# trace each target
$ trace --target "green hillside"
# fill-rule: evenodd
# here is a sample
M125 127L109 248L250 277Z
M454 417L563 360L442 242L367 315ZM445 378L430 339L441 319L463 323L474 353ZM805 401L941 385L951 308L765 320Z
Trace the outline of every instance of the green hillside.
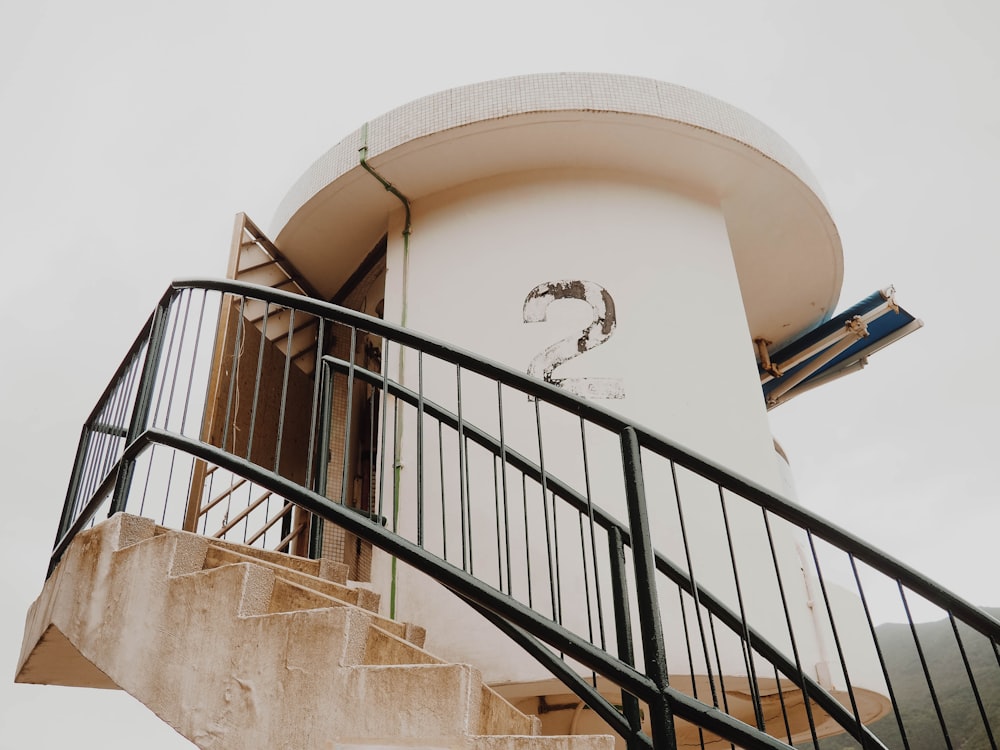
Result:
M916 629L953 748L957 750L991 750L991 745L956 642L951 622L946 620L917 624ZM901 708L901 719L910 750L941 750L947 747L933 704L909 625L901 624L883 624L877 630L897 700ZM994 741L1000 743L1000 666L990 642L962 625L958 628L987 715L994 727ZM893 713L870 726L872 730L891 750L904 749L897 718ZM857 742L845 736L819 740L819 750L845 750L858 747ZM986 609L996 617L1000 617L1000 608ZM808 742L803 748L812 748Z

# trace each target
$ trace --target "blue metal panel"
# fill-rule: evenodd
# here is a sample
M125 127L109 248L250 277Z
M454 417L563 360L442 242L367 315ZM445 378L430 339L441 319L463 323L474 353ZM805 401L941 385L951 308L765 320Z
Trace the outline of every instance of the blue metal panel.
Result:
M816 380L853 364L889 343L886 339L915 320L914 316L896 305L896 309L888 309L881 315L867 322L868 334L803 380L796 388L801 388ZM844 331L847 323L856 316L865 316L887 301L882 292L875 292L846 310L810 331L771 355L771 361L778 364L790 361L828 337ZM788 378L810 365L815 359L823 354L825 348L787 371L780 377L773 378L761 385L765 399ZM760 368L762 376L766 372Z

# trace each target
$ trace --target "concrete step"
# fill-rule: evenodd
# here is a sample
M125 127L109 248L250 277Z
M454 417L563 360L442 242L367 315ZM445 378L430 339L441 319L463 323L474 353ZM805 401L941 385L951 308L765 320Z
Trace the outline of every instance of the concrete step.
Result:
M302 609L347 605L352 605L373 613L373 622L385 630L420 646L424 644L425 632L423 628L407 623L389 620L378 615L379 599L377 594L366 589L349 587L300 572L281 565L245 555L233 550L231 546L223 548L210 541L204 567L209 568L241 562L251 562L267 567L273 571L277 579L270 611L272 613Z
M496 734L535 735L539 733L539 724L537 718L520 712L510 703L487 685L482 685L480 700L480 722L476 734ZM411 643L374 625L369 629L364 658L364 665L392 665L396 666L415 665L440 665L446 662Z
M295 570L299 572L343 585L347 583L348 566L328 560L316 560L245 545L221 539L211 538L210 543L217 548L230 550L237 553L254 558L260 561L276 564L288 569ZM158 526L155 533L178 533L178 532Z
M269 567L284 579L349 604L355 605L372 612L378 612L379 596L374 592L358 588L351 588L346 585L346 573L343 580L335 581L285 565L281 560L271 561L260 556L246 553L249 548L231 544L220 545L217 540L211 540L205 567L214 567L235 562L253 562ZM308 562L315 563L320 561L309 560ZM303 558L293 558L298 561Z
M440 664L444 661L422 649L422 642L418 643L399 634L381 627L381 623L374 622L368 633L363 664L372 665Z
M355 698L356 711L341 720L338 730L341 738L349 742L367 741L414 740L436 743L447 737L456 737L478 732L482 682L478 672L468 665L444 664L422 664L395 666L357 666L345 671L344 691Z

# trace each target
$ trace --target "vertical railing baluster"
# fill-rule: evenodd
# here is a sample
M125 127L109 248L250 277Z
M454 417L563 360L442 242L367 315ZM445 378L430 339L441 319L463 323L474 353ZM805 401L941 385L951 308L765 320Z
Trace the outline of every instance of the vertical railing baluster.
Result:
M329 445L317 447L317 432L322 426L317 422L320 405L320 395L322 358L325 347L326 331L326 319L319 316L318 321L313 370L313 389L310 413L304 486L311 489L315 488L313 472L317 451L328 451ZM323 533L322 522L316 518L312 518L309 524L307 547L309 558L317 558L321 553L323 541Z
M416 465L417 501L416 506L417 526L416 541L419 547L424 545L424 389L423 366L423 350L417 350L417 387L418 391L416 445Z
M202 327L204 322L205 306L207 295L207 291L203 290L199 312L197 325L194 336L194 342L192 346L191 363L189 369L180 426L180 434L185 435L191 396L195 380L196 365L198 360L198 353L200 348Z
M505 550L507 578L507 594L513 594L512 584L509 504L508 491L507 468L507 452L504 421L504 413L502 395L502 383L498 379L497 388L498 422L500 446L500 464L503 506Z
M79 492L85 461L89 449L91 430L86 424L82 427L70 480L62 510L53 547L57 546L72 524L76 514L77 499ZM56 564L56 560L50 559L47 576L50 576Z
M578 521L581 556L581 567L583 575L583 589L587 621L588 635L588 639L590 643L594 643L594 627L591 596L590 581L590 573L588 563L587 547L583 521L584 516L581 512L577 514Z
M877 632L857 566L857 562L853 554L848 553L848 558L851 565L859 596L879 662L883 677L885 681L890 701L903 744L905 750L911 750L905 729L900 706L895 693L885 657Z
M558 511L559 505L556 500L555 492L551 492L551 499L553 538L555 569L555 583L557 598L556 621L562 625L563 619L562 598L561 575L561 560L559 538L559 532Z
M700 638L713 705L718 707L719 703L709 655L707 638L702 618L696 573L694 567L690 542L685 521L676 464L674 461L670 461L671 474L678 517L679 528L681 532L682 543L690 581L695 616Z
M367 461L364 467L364 502L365 510L374 521L377 517L375 499L375 491L376 471L378 459L378 420L382 405L380 393L376 386L368 385L365 392L368 403L368 416L367 433L368 437L367 450ZM379 361L381 360L381 348L380 350ZM372 363L366 362L366 367Z
M349 495L349 464L352 442L352 419L356 362L355 355L357 344L357 328L351 325L349 348L346 397L346 410L343 431L343 442L341 468L341 483L339 503L343 505L348 505ZM324 407L324 411L332 411L333 404L331 395ZM327 388L332 390L334 376L331 368ZM329 455L329 447L330 433L323 444L327 447L325 454ZM324 417L327 423L333 417ZM325 488L320 494L326 496Z
M189 299L189 292L181 289L176 295L174 301L177 305L172 305L172 323L167 341L165 351L161 359L161 386L157 391L156 401L148 424L168 429L174 387L176 383L178 364L173 358L176 335L181 316L177 309L182 298ZM167 406L165 410L162 425L159 421L165 393L167 397ZM171 388L167 388L166 384L171 368L173 372L173 378L171 378Z
M445 483L444 458L443 437L443 427L440 419L437 423L438 443L438 453L441 511L442 547L442 557L446 562L448 558L447 509Z
M904 610L913 640L930 695L931 699L947 749L954 750L944 717L942 707L938 698L931 676L928 662L918 636L915 623L912 617L902 582L897 580L897 584Z
M317 448L317 441L316 437L319 426L318 420L320 405L321 369L325 335L326 322L325 318L319 318L316 345L314 355L313 380L313 390L311 404L304 485L308 488L314 488L313 479L313 471Z
M997 746L977 683L953 613L949 611L948 616L962 660L981 718L983 722L986 734L992 750L997 750Z
M389 375L389 339L382 337L382 350L380 417L381 421L380 430L380 441L378 453L379 460L378 481L379 488L378 509L378 517L384 517L385 513L384 507L385 495L385 463L387 452L388 430L387 432L389 403L388 391ZM399 355L401 362L403 355L402 348L400 346Z
M504 580L503 571L503 562L502 547L504 546L501 533L500 495L498 469L497 467L498 459L496 456L491 456L491 460L493 476L496 546L497 570L498 574L497 583L497 587L502 593Z
M848 694L853 714L859 727L862 725L860 714L854 689L852 685L846 658L834 617L825 579L822 573L814 537L808 529L806 535L810 548L825 607L827 611L828 619L842 672L844 676L845 688Z
M608 531L610 573L618 659L627 666L634 667L635 663L633 637L630 610L624 547L621 531L617 526L612 526ZM622 711L632 730L632 736L625 739L629 750L639 750L642 746L638 736L642 730L640 705L637 697L621 690Z
M458 482L459 488L461 532L462 570L470 571L470 555L469 544L467 540L468 530L471 521L468 515L467 500L468 502L467 469L466 442L464 436L463 407L461 381L461 366L456 364L456 399L459 470Z
M399 399L393 399L393 431L394 437L392 447L392 505L391 528L392 533L398 533L398 529L400 509L400 478L402 465L399 453L401 430ZM397 583L398 559L393 555L391 562L390 600L389 609L390 619L396 619L397 595ZM401 363L405 353L400 349L399 355ZM387 387L389 377L385 377L383 384Z
M738 605L742 630L740 634L742 648L749 678L749 688L754 710L756 726L761 732L765 731L765 722L752 645L750 637L750 632L735 553L734 543L730 525L724 491L722 487L718 485L720 503L732 570Z
M557 596L554 554L552 542L552 533L549 514L548 500L547 477L545 466L542 429L539 404L541 399L534 398L534 404L536 433L539 456L539 467L542 511L544 519L545 539L548 568L551 612L553 620L559 623L559 605Z
M393 477L393 509L391 530L398 534L401 509L400 497L401 493L401 471L402 467L401 442L400 438L402 427L402 405L400 399L396 398L393 402L393 432L396 437L393 441L392 455Z
M650 703L651 724L655 746L664 750L676 750L676 743L673 716L664 691L669 685L664 641L656 586L654 554L648 517L638 437L634 428L628 426L620 435L624 477L639 613L646 673L660 691L658 698Z
M789 720L789 714L787 705L785 701L784 692L781 683L780 675L776 667L774 667L774 677L780 705L784 728L788 744L790 745L793 743L792 732ZM814 750L817 750L814 743Z
M137 510L134 510L135 515L141 516L145 515L145 507L149 486L153 471L154 460L156 456L156 448L159 446L153 445L145 452L144 458L147 462L146 477L143 486L142 491L139 496L139 505Z
M148 339L145 348L140 355L138 351L133 358L133 364L126 374L124 379L103 413L108 415L105 419L105 424L113 425L116 431L108 431L97 473L93 478L94 484L88 495L95 490L122 455L128 443L128 429L126 425L133 415L143 370L141 363L144 363L150 346Z
M716 667L719 678L719 690L721 695L723 711L728 714L730 712L725 684L724 672L715 625L715 618L709 614L709 627L713 645L713 650L716 662ZM735 745L730 743L731 750L735 750Z
M262 377L264 353L268 340L266 335L270 312L271 302L265 302L263 317L261 323L257 363L254 380L254 385L250 408L250 419L247 438L246 460L253 461L252 456L257 415L260 393L260 386Z
M221 362L222 356L220 335L227 325L224 319L227 295L212 291L212 303L209 303L209 289L203 289L201 319L199 323L199 343L201 326L207 308L214 309L215 324L213 345L209 350L209 364L215 362L217 370L209 368L204 381L204 388L201 397L202 412L198 417L199 431L196 436L201 437L200 429L206 426L206 419L210 411L216 409L221 387ZM214 483L214 472L208 468L208 462L198 460L193 467L189 482L189 489L187 505L183 518L182 530L197 532L199 523L205 528L207 523L201 513L201 500L206 495L211 496L211 490ZM194 372L194 362L191 370Z
M600 643L602 649L606 649L606 640L601 587L597 555L596 535L595 530L594 507L592 499L588 453L586 437L586 421L580 416L582 464L589 525L590 540L595 583L595 592Z
M465 445L465 469L461 478L465 486L468 541L469 556L468 571L473 576L475 572L474 536L473 535L474 526L473 505L473 487L470 476L469 451L469 444L467 435L462 438ZM476 485L477 491L480 486Z
M191 399L194 388L196 368L201 350L201 337L206 308L207 296L207 290L202 289L197 325L194 334L189 367L179 430L181 434L187 436L186 428L191 406ZM187 506L196 504L192 500L198 495L194 491L194 483L196 474L203 479L204 475L200 473L204 468L204 463L196 459L191 459L185 493L186 498L185 507L180 516L180 529L190 530L194 527L190 523L191 516L197 512L197 508ZM164 518L160 525L166 525L166 503L164 509ZM195 467L200 467L197 472Z
M175 295L171 295L158 305L154 314L137 394L125 442L126 448L145 430L148 422L154 386L164 342L164 335L169 309ZM121 462L115 485L109 516L124 511L135 465L135 459Z
M91 497L96 485L96 478L102 470L103 455L107 448L106 441L112 439L106 431L96 430L94 423L87 423L84 428L87 432L86 451L81 467L79 485L74 502L70 526L80 513L87 500ZM101 418L100 413L97 418Z
M245 517L241 524L243 527L243 544L247 544L247 540L249 537L249 519ZM254 486L252 482L248 482L246 485L247 501L247 508L252 501L252 495ZM266 548L266 533L265 536L261 538L262 548Z
M246 298L240 295L235 334L233 340L232 354L230 364L229 382L221 445L222 450L227 450L231 421L234 434L236 430L235 421L239 417L232 414L233 402L238 389L238 381L240 366L240 355L243 350L245 311ZM234 450L236 445L236 435L233 438ZM230 310L235 306L230 305Z
M163 429L169 429L174 407L174 397L177 390L178 378L180 374L192 297L194 293L190 290L182 290L178 296L185 298L183 316L178 312L175 318L174 325L168 350L168 360L173 350L173 339L179 321L180 324L180 336L178 342L163 424ZM166 483L166 488L160 520L161 525L166 525L166 519L168 499L173 480L173 476L177 453L171 450ZM148 488L144 487L142 501L144 508ZM184 413L181 417L181 426L177 431L183 435L183 427ZM152 468L153 452L150 450L150 468ZM190 377L188 377L188 386L185 391L190 387ZM156 410L159 413L159 398ZM154 416L153 425L158 420Z
M771 554L775 577L791 647L795 668L798 673L798 683L802 686L803 704L806 712L810 733L814 747L818 744L816 725L813 715L811 701L806 686L801 659L792 621L779 564L776 548L767 510L762 508L763 521Z
M528 606L533 609L531 554L530 527L528 509L528 499L526 483L526 474L522 471L522 499L525 535L525 543L524 547L525 553Z
M333 370L322 360L314 370L315 376L320 379L319 441L321 447L318 453L316 476L316 493L323 497L327 497L329 473L330 455L329 447L332 435L332 419L334 380L335 376ZM353 371L349 370L347 377L349 381L353 376ZM348 448L345 441L345 453ZM343 493L341 500L343 504Z
M100 410L96 427L100 436L96 442L86 474L83 497L79 499L85 503L93 494L121 456L127 443L128 432L124 423L129 414L129 404L135 404L134 386L141 370L139 365L140 351L144 354L148 351L149 339L147 334L145 345L130 357L130 363L109 396L108 400Z
M281 391L276 429L276 442L273 468L274 474L280 474L280 467L288 393L288 388L292 358L294 326L296 309L292 308L285 308L289 310L288 329L286 336L286 341ZM314 372L318 371L318 366L314 368Z
M688 625L684 596L685 592L683 588L679 586L677 589L679 604L679 610L681 621L684 643L689 666L689 673L692 689L692 697L699 700L699 694L693 659L693 654L691 642L691 637ZM704 747L704 735L703 728L697 727L700 747ZM696 588L692 581L692 589Z
M215 485L216 472L213 471L207 475L207 486L204 491L204 495L211 498ZM194 530L198 533L205 535L207 532L208 513L201 514L201 510L200 506L197 510L201 523L201 530L199 533L196 526Z

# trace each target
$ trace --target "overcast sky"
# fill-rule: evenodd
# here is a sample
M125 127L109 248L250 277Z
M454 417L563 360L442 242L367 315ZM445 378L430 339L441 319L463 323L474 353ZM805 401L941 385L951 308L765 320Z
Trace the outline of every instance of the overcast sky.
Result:
M773 430L790 457L803 503L980 604L1000 605L995 562L1000 515L997 371L1000 357L994 300L1000 262L996 223L1000 146L1000 4L987 0L923 0L620 2L290 2L0 0L0 224L5 285L1 310L7 344L0 369L0 453L6 513L0 540L0 749L76 747L191 747L123 693L11 685L27 606L40 590L80 426L143 321L172 277L224 274L233 215L244 210L265 229L284 193L313 160L361 123L411 99L453 86L517 74L568 70L605 71L658 78L701 90L747 111L787 138L815 173L842 236L846 268L841 308L893 282L901 303L927 327L872 358L871 367L773 411Z

